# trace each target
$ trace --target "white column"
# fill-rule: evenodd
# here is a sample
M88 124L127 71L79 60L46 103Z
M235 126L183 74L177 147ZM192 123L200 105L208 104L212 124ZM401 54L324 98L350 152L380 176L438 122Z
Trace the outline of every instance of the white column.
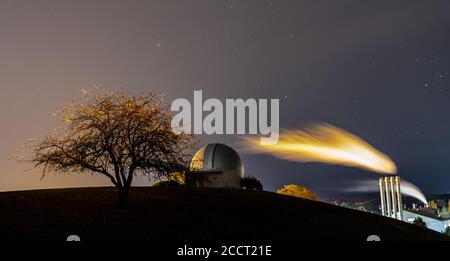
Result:
M381 205L381 212L384 217L386 215L385 204L385 194L384 190L383 177L380 177L379 180L380 197Z
M403 220L403 207L401 194L400 177L398 176L396 176L395 180L396 184L398 207L399 211L398 214L398 218L399 220Z
M389 184L389 179L388 177L384 177L385 191L386 196L386 200L387 216L390 217L392 216L391 207L390 191Z
M397 218L397 203L395 187L394 185L395 183L394 177L389 177L390 186L391 192L392 208L392 212L391 217L393 218Z

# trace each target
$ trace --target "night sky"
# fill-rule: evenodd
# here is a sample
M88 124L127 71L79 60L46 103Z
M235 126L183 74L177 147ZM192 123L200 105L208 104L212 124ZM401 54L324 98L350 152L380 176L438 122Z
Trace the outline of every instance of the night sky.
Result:
M50 114L77 97L79 89L96 86L138 93L157 89L167 95L168 101L182 97L192 99L194 90L203 90L204 98L280 98L280 127L290 129L301 128L316 122L327 122L356 134L392 158L398 167L400 176L410 181L427 193L450 192L450 55L450 2L446 0L364 1L359 0L297 1L110 1L36 1L0 0L0 136L0 190L103 185L109 185L108 180L90 175L55 176L51 174L41 181L39 170L28 171L29 166L17 163L15 157L23 153L21 147L27 138L42 137L56 125ZM328 196L351 185L356 180L375 179L377 174L350 168L311 163L305 164L280 160L268 155L248 155L243 156L246 174L261 178L266 190L273 190L289 182L304 185L323 196ZM238 136L200 136L202 143L219 142L235 145ZM145 179L139 179L135 185L149 184Z

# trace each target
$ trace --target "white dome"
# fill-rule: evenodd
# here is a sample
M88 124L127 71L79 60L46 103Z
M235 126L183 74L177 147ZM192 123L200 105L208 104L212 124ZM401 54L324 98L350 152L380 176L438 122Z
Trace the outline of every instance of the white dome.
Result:
M243 172L243 165L240 157L238 153L233 149L225 144L213 143L214 144L209 144L203 147L196 152L193 158L190 166L192 170L201 171L238 171Z
M191 162L190 168L191 170L191 174L195 174L198 182L197 187L223 187L240 188L240 183L241 179L244 175L244 168L240 157L236 151L227 145L215 143L213 144L209 144L203 147L196 152Z

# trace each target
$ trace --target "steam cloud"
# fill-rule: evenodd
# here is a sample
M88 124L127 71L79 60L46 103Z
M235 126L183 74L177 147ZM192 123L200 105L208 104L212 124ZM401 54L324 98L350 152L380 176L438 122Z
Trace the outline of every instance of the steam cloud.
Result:
M417 199L426 205L427 205L427 201L425 196L420 189L413 184L403 179L401 181L401 194L403 194L407 196L410 196ZM379 190L378 180L369 180L368 181L364 181L360 182L353 186L345 190L348 192L378 192Z
M267 153L282 159L300 162L318 162L322 163L340 165L359 168L382 174L393 174L397 173L397 168L394 162L387 156L357 136L344 130L328 124L316 124L310 128L302 130L292 130L284 131L281 135L278 143L273 145L262 145L257 138L245 138L245 143L249 152L258 153ZM423 193L414 185L408 181L402 180L401 193L418 199L426 205L427 201ZM366 181L346 190L350 192L375 192L379 189L377 181Z
M250 137L245 139L249 152L258 153L267 153L282 159L301 162L318 162L352 167L356 167L378 173L389 174L395 174L397 170L396 166L392 160L386 155L382 153L360 138L353 134L329 124L316 124L310 128L303 130L288 130L283 132L277 144L271 145L261 145L259 138Z

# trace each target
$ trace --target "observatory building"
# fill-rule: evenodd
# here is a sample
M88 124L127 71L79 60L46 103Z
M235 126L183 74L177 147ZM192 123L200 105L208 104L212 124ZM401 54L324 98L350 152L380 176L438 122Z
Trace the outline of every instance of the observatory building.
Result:
M241 180L244 175L244 168L239 154L233 149L225 144L213 143L214 144L209 144L203 147L196 152L190 164L190 170L186 175L186 183L192 187L212 187L217 188L221 187L226 188L241 188L240 183Z

